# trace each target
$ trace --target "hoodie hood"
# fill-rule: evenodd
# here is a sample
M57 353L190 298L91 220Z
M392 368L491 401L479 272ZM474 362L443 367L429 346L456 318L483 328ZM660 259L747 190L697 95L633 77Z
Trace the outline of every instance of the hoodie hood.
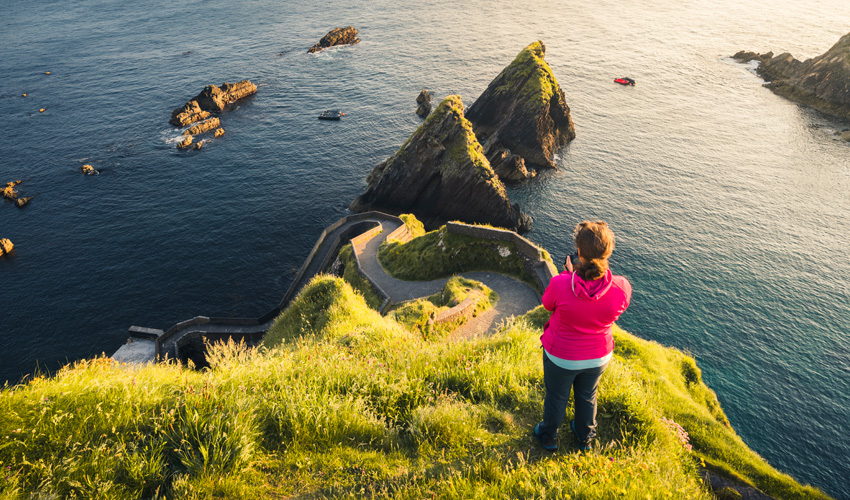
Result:
M611 288L613 281L612 273L609 268L604 276L598 279L587 281L580 277L577 273L572 272L571 283L572 290L576 297L588 300L599 300Z

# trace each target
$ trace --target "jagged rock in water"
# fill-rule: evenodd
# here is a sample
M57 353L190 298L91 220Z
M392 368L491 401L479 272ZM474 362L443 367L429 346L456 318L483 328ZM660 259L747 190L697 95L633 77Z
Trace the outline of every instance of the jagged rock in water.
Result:
M217 138L223 135L224 135L225 131L223 128L217 128L214 132L214 137Z
M336 28L327 33L320 41L309 49L307 53L314 53L333 46L342 45L353 45L360 42L360 38L357 38L358 30L350 26Z
M0 256L9 254L13 251L14 247L13 243L8 239L0 239Z
M373 169L367 178L367 190L349 205L352 211L380 210L395 213L413 213L422 220L438 221L457 220L473 223L486 223L523 232L530 230L531 217L521 212L517 204L511 205L503 184L494 173L473 132L471 124L464 118L463 105L459 96L448 96L396 153Z
M742 51L736 54L733 58L744 61L758 59L759 65L756 72L769 83L765 85L777 94L831 115L850 120L850 32L823 54L801 62L788 53L773 56L772 52L763 55Z
M15 203L18 208L22 208L23 207L29 203L33 197L20 197L15 200Z
M81 172L85 175L95 175L99 174L99 171L98 171L92 167L92 165L87 164L85 165L84 165L80 168Z
M204 141L199 141L193 145L193 149L195 150L199 150L203 147L204 143Z
M191 100L185 105L172 111L172 117L170 121L171 124L178 127L184 127L192 123L208 118L210 113L201 109L197 101L195 100Z
M22 182L19 180L7 183L3 189L2 193L3 197L9 200L16 200L18 193L15 189L15 186L20 184Z
M213 117L203 122L193 126L187 130L183 132L183 135L196 135L218 128L220 125L220 121L218 117Z
M202 110L213 112L222 112L227 105L257 92L257 86L248 80L244 80L233 84L226 82L220 87L213 85L206 86L202 92L193 99L197 102Z
M190 147L193 141L193 136L189 135L190 136L185 136L185 137L182 141L177 144L177 148L180 149L184 149Z
M491 166L500 179L504 181L517 181L536 176L536 171L532 169L529 171L526 167L524 159L517 155L512 154L509 150L503 149L490 158Z
M540 40L527 46L490 84L484 92L470 107L466 115L472 124L476 135L483 146L486 155L491 161L505 150L521 157L527 166L554 168L553 158L556 151L575 137L575 129L565 97L548 64L544 61L545 47ZM509 178L520 178L518 173L512 173Z
M415 113L421 117L427 117L430 113L432 109L431 100L431 96L429 92L424 88L417 97L416 100L418 106Z

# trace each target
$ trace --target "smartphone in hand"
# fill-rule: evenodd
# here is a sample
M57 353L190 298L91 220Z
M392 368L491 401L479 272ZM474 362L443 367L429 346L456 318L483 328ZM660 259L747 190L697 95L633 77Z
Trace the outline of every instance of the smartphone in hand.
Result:
M577 252L572 252L574 253L569 254L565 257L564 266L565 269L568 269L572 267L572 265L578 257L578 256Z

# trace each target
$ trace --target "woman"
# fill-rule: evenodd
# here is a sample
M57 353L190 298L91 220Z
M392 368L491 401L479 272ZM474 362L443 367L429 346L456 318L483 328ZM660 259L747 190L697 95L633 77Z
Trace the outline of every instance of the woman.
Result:
M597 388L602 375L611 359L614 347L612 325L629 306L632 286L623 276L614 276L608 268L608 260L614 248L614 234L605 222L586 222L576 225L574 236L579 261L574 268L570 257L566 259L564 272L552 279L542 298L543 306L552 313L542 336L545 395L543 420L534 428L534 434L546 450L554 451L558 448L557 434L564 419L571 388L574 392L575 418L570 424L581 450L589 450L596 431Z

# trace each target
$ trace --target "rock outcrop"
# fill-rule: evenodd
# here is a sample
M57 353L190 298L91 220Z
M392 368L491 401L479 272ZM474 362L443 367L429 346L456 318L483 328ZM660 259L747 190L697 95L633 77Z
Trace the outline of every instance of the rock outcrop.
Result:
M93 165L86 164L81 167L80 170L84 175L95 175L99 174L99 171L98 171L91 166Z
M244 80L239 82L231 84L226 82L220 87L213 85L206 86L203 91L194 98L202 110L213 112L220 112L224 110L227 105L257 92L257 86L248 80Z
M350 209L359 212L375 209L393 213L413 213L420 219L428 222L454 220L475 223L486 223L523 232L530 230L531 217L521 212L517 204L511 205L504 186L493 171L476 138L469 121L464 117L463 104L459 96L448 96L395 154L373 169L367 178L367 190L351 203Z
M327 48L339 45L353 45L360 42L360 38L357 38L358 30L350 26L336 28L327 33L321 40L307 51L309 53L315 53Z
M15 200L15 203L18 208L22 208L23 207L29 203L33 197L20 197Z
M521 157L524 166L555 168L553 160L555 152L575 137L575 130L565 96L549 66L544 60L545 46L540 40L527 46L516 57L492 82L466 113L468 120L472 122L475 134L483 146L485 154L492 162L506 151L511 155ZM520 179L529 176L518 170L501 178L508 179Z
M201 109L197 101L191 100L185 105L172 111L172 117L170 121L171 124L178 127L184 127L190 124L207 118L210 116L210 112Z
M0 239L0 256L7 255L13 251L14 247L13 243L8 239Z
M223 128L217 128L214 132L214 137L217 138L223 135L224 135L225 131Z
M756 72L769 83L765 85L777 94L831 115L850 120L850 33L842 37L835 45L822 55L801 62L788 53L773 56L772 52L765 54L742 51L732 57L744 62L756 59L759 64Z
M211 112L221 112L228 105L257 92L257 86L248 80L244 80L233 84L226 82L220 87L213 85L206 86L201 93L196 96L183 106L172 111L172 116L170 123L175 126L184 127L192 123L203 120L209 117Z
M182 133L185 135L196 135L216 129L220 126L220 122L219 118L214 117L191 127Z
M418 106L415 113L421 117L427 117L430 113L432 109L431 96L429 92L424 88L417 97L416 100Z
M6 184L2 191L3 198L13 201L17 199L18 191L14 188L22 182L18 179L17 181L13 181Z
M191 146L193 142L193 138L194 139L192 135L188 135L180 142L175 146L179 149L185 149Z

